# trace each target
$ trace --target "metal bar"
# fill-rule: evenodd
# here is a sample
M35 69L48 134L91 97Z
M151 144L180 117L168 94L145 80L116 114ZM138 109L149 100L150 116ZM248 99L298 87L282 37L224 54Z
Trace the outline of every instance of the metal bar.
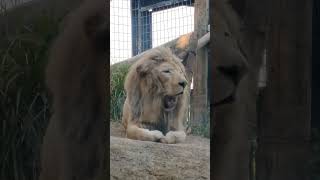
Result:
M138 54L139 54L139 43L140 45L139 36L139 27L140 11L139 13L140 1L138 0L131 0L131 15L132 33L132 55L134 56Z
M152 9L152 11L157 11L165 9L169 9L170 8L179 6L184 5L190 6L193 4L189 2L191 1L185 0L169 0L167 1L163 1L150 5L144 6L142 3L141 7L141 11L150 11L148 10Z
M200 49L207 45L210 41L210 32L207 33L199 39L198 40L197 49Z

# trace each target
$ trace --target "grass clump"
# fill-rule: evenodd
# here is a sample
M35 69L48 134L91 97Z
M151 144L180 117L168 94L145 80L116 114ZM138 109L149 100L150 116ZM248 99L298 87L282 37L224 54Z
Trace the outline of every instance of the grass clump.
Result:
M121 121L123 105L126 97L124 89L124 84L125 78L128 72L130 65L125 63L116 66L112 66L111 68L110 79L110 96L111 94L110 102L111 106L110 107L110 115L111 121Z
M53 21L49 16L42 15L35 18L33 22L27 25L17 26L15 31L4 35L6 36L0 40L0 117L1 121L0 126L0 179L20 180L31 179L37 179L39 171L39 161L40 147L42 140L49 118L50 100L46 92L44 77L44 71L47 61L49 45L51 41L57 32L58 22Z

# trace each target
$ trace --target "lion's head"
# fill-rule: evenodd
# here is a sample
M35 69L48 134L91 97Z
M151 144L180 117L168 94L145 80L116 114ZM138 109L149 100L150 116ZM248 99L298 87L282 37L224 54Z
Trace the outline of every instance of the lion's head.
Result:
M187 84L188 84L184 67L180 59L173 54L169 49L163 47L159 47L147 52L135 63L131 66L126 78L125 85L125 89L127 96L126 102L130 107L131 119L139 120L142 123L146 122L155 125L155 127L164 131L170 129L168 122L164 122L163 118L168 119L163 116L170 114L170 118L178 119L182 119L186 109L186 102L188 95Z
M169 49L165 48L159 47L150 52L145 54L142 59L138 61L130 68L125 84L125 89L128 94L133 95L132 97L143 98L138 100L142 101L148 99L159 99L161 102L161 107L166 111L171 111L175 109L181 96L185 93L187 82L185 70L182 64L180 59L173 55ZM131 84L136 84L134 89L131 88L135 85Z

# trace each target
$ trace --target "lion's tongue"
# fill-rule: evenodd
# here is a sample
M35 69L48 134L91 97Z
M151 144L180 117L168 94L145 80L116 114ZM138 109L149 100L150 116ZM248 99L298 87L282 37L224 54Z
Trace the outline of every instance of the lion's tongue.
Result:
M173 96L166 96L164 100L164 106L166 110L171 110L175 108L177 102L177 98Z

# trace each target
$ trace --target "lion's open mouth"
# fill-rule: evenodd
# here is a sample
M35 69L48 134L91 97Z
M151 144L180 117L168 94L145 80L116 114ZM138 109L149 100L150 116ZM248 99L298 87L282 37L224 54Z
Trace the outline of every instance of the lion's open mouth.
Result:
M176 96L165 96L164 99L164 110L167 111L173 111L171 110L175 109L176 105L177 105L178 97Z

